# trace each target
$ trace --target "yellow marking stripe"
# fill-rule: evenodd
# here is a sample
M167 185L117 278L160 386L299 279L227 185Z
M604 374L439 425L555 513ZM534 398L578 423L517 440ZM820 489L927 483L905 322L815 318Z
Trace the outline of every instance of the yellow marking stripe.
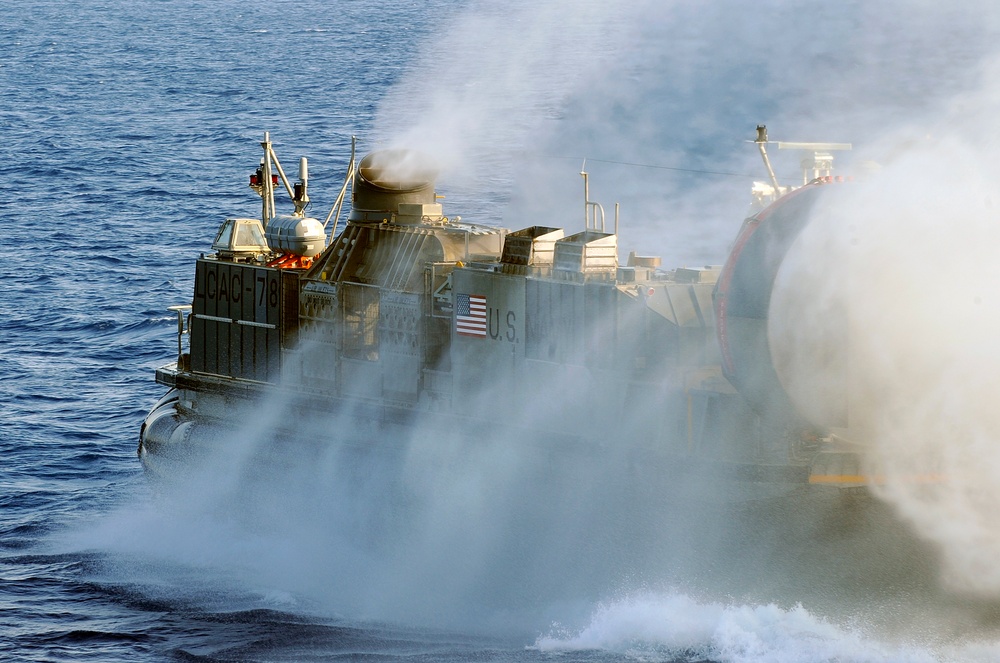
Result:
M860 475L811 475L809 478L809 484L832 484L859 483L868 483L868 477Z
M886 477L881 475L870 476L862 475L828 475L814 474L809 477L809 484L882 484L886 483ZM922 475L908 476L903 479L904 483L942 483L945 479L944 475Z

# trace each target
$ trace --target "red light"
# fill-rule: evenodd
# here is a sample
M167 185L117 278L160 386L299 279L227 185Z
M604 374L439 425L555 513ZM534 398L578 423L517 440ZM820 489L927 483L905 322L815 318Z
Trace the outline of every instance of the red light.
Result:
M277 185L278 181L278 175L274 174L272 174L272 183L273 185Z
M257 186L258 184L258 178L256 174L251 174L250 177L250 186Z
M647 296L652 296L655 292L654 288L653 287L649 287L647 291Z

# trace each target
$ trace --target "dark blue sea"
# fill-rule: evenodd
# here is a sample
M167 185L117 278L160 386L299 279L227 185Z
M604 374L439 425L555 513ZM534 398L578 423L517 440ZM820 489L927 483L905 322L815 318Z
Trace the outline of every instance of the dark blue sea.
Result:
M456 533L445 519L472 520L480 477L439 477L446 467L427 468L426 481L454 481L456 501L421 521L434 536L403 537L394 551L392 528L381 530L378 552L338 537L338 522L363 532L373 496L364 490L331 493L305 507L277 484L241 503L230 502L232 474L187 499L149 484L136 454L139 425L163 391L153 371L176 358L176 318L166 307L191 302L194 258L207 251L223 218L259 214L259 198L247 187L266 130L291 176L301 155L310 158L312 214L323 219L337 196L356 135L360 153L401 144L432 152L443 166L438 186L449 214L510 228L582 224L581 166L591 173L591 195L609 208L621 202L621 248L661 256L666 266L720 264L746 211L752 182L766 178L751 140L764 122L774 139L853 142L859 147L844 162L883 158L861 147L916 136L942 118L993 109L1000 12L988 2L702 2L499 1L197 0L18 0L6 4L0 22L0 240L3 262L0 296L0 659L7 661L709 661L723 663L1000 661L1000 609L946 603L913 609L910 584L873 597L860 590L798 593L795 583L773 583L780 591L751 591L732 567L680 577L666 556L628 562L589 553L582 567L557 530L511 542L494 519ZM579 548L597 547L606 533L588 528L588 504L566 507ZM799 178L797 156L777 156L784 177ZM516 554L494 564L489 551L514 547ZM829 566L848 568L849 550Z

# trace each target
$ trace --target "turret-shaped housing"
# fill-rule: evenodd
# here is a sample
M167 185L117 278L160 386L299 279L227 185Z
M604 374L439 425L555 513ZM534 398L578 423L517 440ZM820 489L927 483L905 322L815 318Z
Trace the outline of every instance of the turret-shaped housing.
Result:
M433 205L437 203L434 189L436 170L430 160L418 152L396 149L371 153L360 162L353 184L352 208L348 221L359 223L381 223L390 221L398 214L409 217L418 209L414 206ZM439 204L436 209L438 215L442 215Z

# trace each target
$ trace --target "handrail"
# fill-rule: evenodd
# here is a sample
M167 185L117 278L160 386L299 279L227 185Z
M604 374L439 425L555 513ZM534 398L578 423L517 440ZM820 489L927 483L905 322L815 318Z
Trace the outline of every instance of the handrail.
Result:
M185 334L190 335L190 313L192 309L192 305L176 305L168 307L168 310L177 313L178 328L177 335L177 343L178 355L177 362L179 368L182 368L183 358L183 354L182 339Z
M586 160L584 160L580 174L584 181L585 230L605 233L605 212L603 207L600 203L590 200L589 195L589 174L586 170ZM619 216L620 208L619 203L615 202L614 229L614 234L617 235L619 231Z
M589 175L585 169L586 165L585 161L580 173L584 181L585 230L589 231L594 230L604 233L605 229L605 215L603 207L597 202L589 200Z
M351 147L351 154L346 177L343 185L331 210L323 224L325 230L332 218L337 217L333 227L330 232L330 239L333 239L341 214L342 207L348 187L353 181L356 171L356 136L352 136Z

